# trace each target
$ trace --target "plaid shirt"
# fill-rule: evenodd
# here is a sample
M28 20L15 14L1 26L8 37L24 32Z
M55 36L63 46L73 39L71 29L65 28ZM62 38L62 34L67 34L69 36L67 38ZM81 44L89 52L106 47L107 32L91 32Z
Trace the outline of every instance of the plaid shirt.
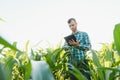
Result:
M73 61L76 62L74 61L78 62L85 57L85 53L87 49L88 51L91 47L91 45L88 34L85 32L78 31L74 34L75 36L77 41L79 42L80 46L79 47L73 46L68 46L67 42L65 40L64 47L65 48L66 48L70 51L71 55L69 57L69 62Z

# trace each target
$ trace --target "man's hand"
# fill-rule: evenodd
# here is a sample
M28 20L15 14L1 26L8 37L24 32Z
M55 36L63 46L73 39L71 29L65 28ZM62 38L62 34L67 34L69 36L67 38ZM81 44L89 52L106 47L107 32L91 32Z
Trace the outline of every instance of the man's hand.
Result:
M77 47L80 46L79 42L78 41L74 41L73 39L69 41L69 44Z

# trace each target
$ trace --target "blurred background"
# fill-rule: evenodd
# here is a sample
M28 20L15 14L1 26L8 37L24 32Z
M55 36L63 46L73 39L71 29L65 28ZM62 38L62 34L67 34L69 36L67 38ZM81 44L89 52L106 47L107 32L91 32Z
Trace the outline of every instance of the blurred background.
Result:
M113 31L115 24L116 24L120 22L120 9L119 11L120 5L120 0L0 0L0 16L3 20L0 21L0 36L2 36L11 43L15 41L18 42L18 49L22 49L25 44L29 39L30 43L30 46L33 46L39 43L40 43L41 47L45 48L48 47L48 43L49 43L54 46L56 46L62 39L62 44L64 41L64 36L69 35L71 32L67 24L67 20L72 17L76 18L76 19L78 23L78 30L87 32L90 38L92 44L92 48L94 49L98 49L102 46L98 43L108 43L113 41Z

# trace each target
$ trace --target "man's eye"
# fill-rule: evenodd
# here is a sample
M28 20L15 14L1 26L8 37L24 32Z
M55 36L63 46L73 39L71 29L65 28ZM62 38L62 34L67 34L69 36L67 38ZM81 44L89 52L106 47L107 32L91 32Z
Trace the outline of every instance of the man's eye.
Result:
M70 25L70 27L73 26L75 25Z

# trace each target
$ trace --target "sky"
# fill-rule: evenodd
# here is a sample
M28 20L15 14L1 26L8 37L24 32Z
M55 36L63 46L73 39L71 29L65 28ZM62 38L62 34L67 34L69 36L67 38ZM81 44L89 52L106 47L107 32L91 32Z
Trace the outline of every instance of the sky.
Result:
M56 46L62 39L62 43L64 43L64 36L69 35L71 32L68 26L67 21L69 18L73 17L77 20L78 26L78 30L87 32L90 38L91 43L93 49L99 49L101 46L100 42L101 43L109 43L113 41L113 31L115 24L120 23L120 0L0 0L0 18L4 19L5 20L0 22L0 36L4 37L7 40L11 43L15 41L18 42L18 48L21 49L25 46L25 44L28 40L30 41L29 46L33 46L39 43L40 47L48 47L48 43L49 43L54 46Z

